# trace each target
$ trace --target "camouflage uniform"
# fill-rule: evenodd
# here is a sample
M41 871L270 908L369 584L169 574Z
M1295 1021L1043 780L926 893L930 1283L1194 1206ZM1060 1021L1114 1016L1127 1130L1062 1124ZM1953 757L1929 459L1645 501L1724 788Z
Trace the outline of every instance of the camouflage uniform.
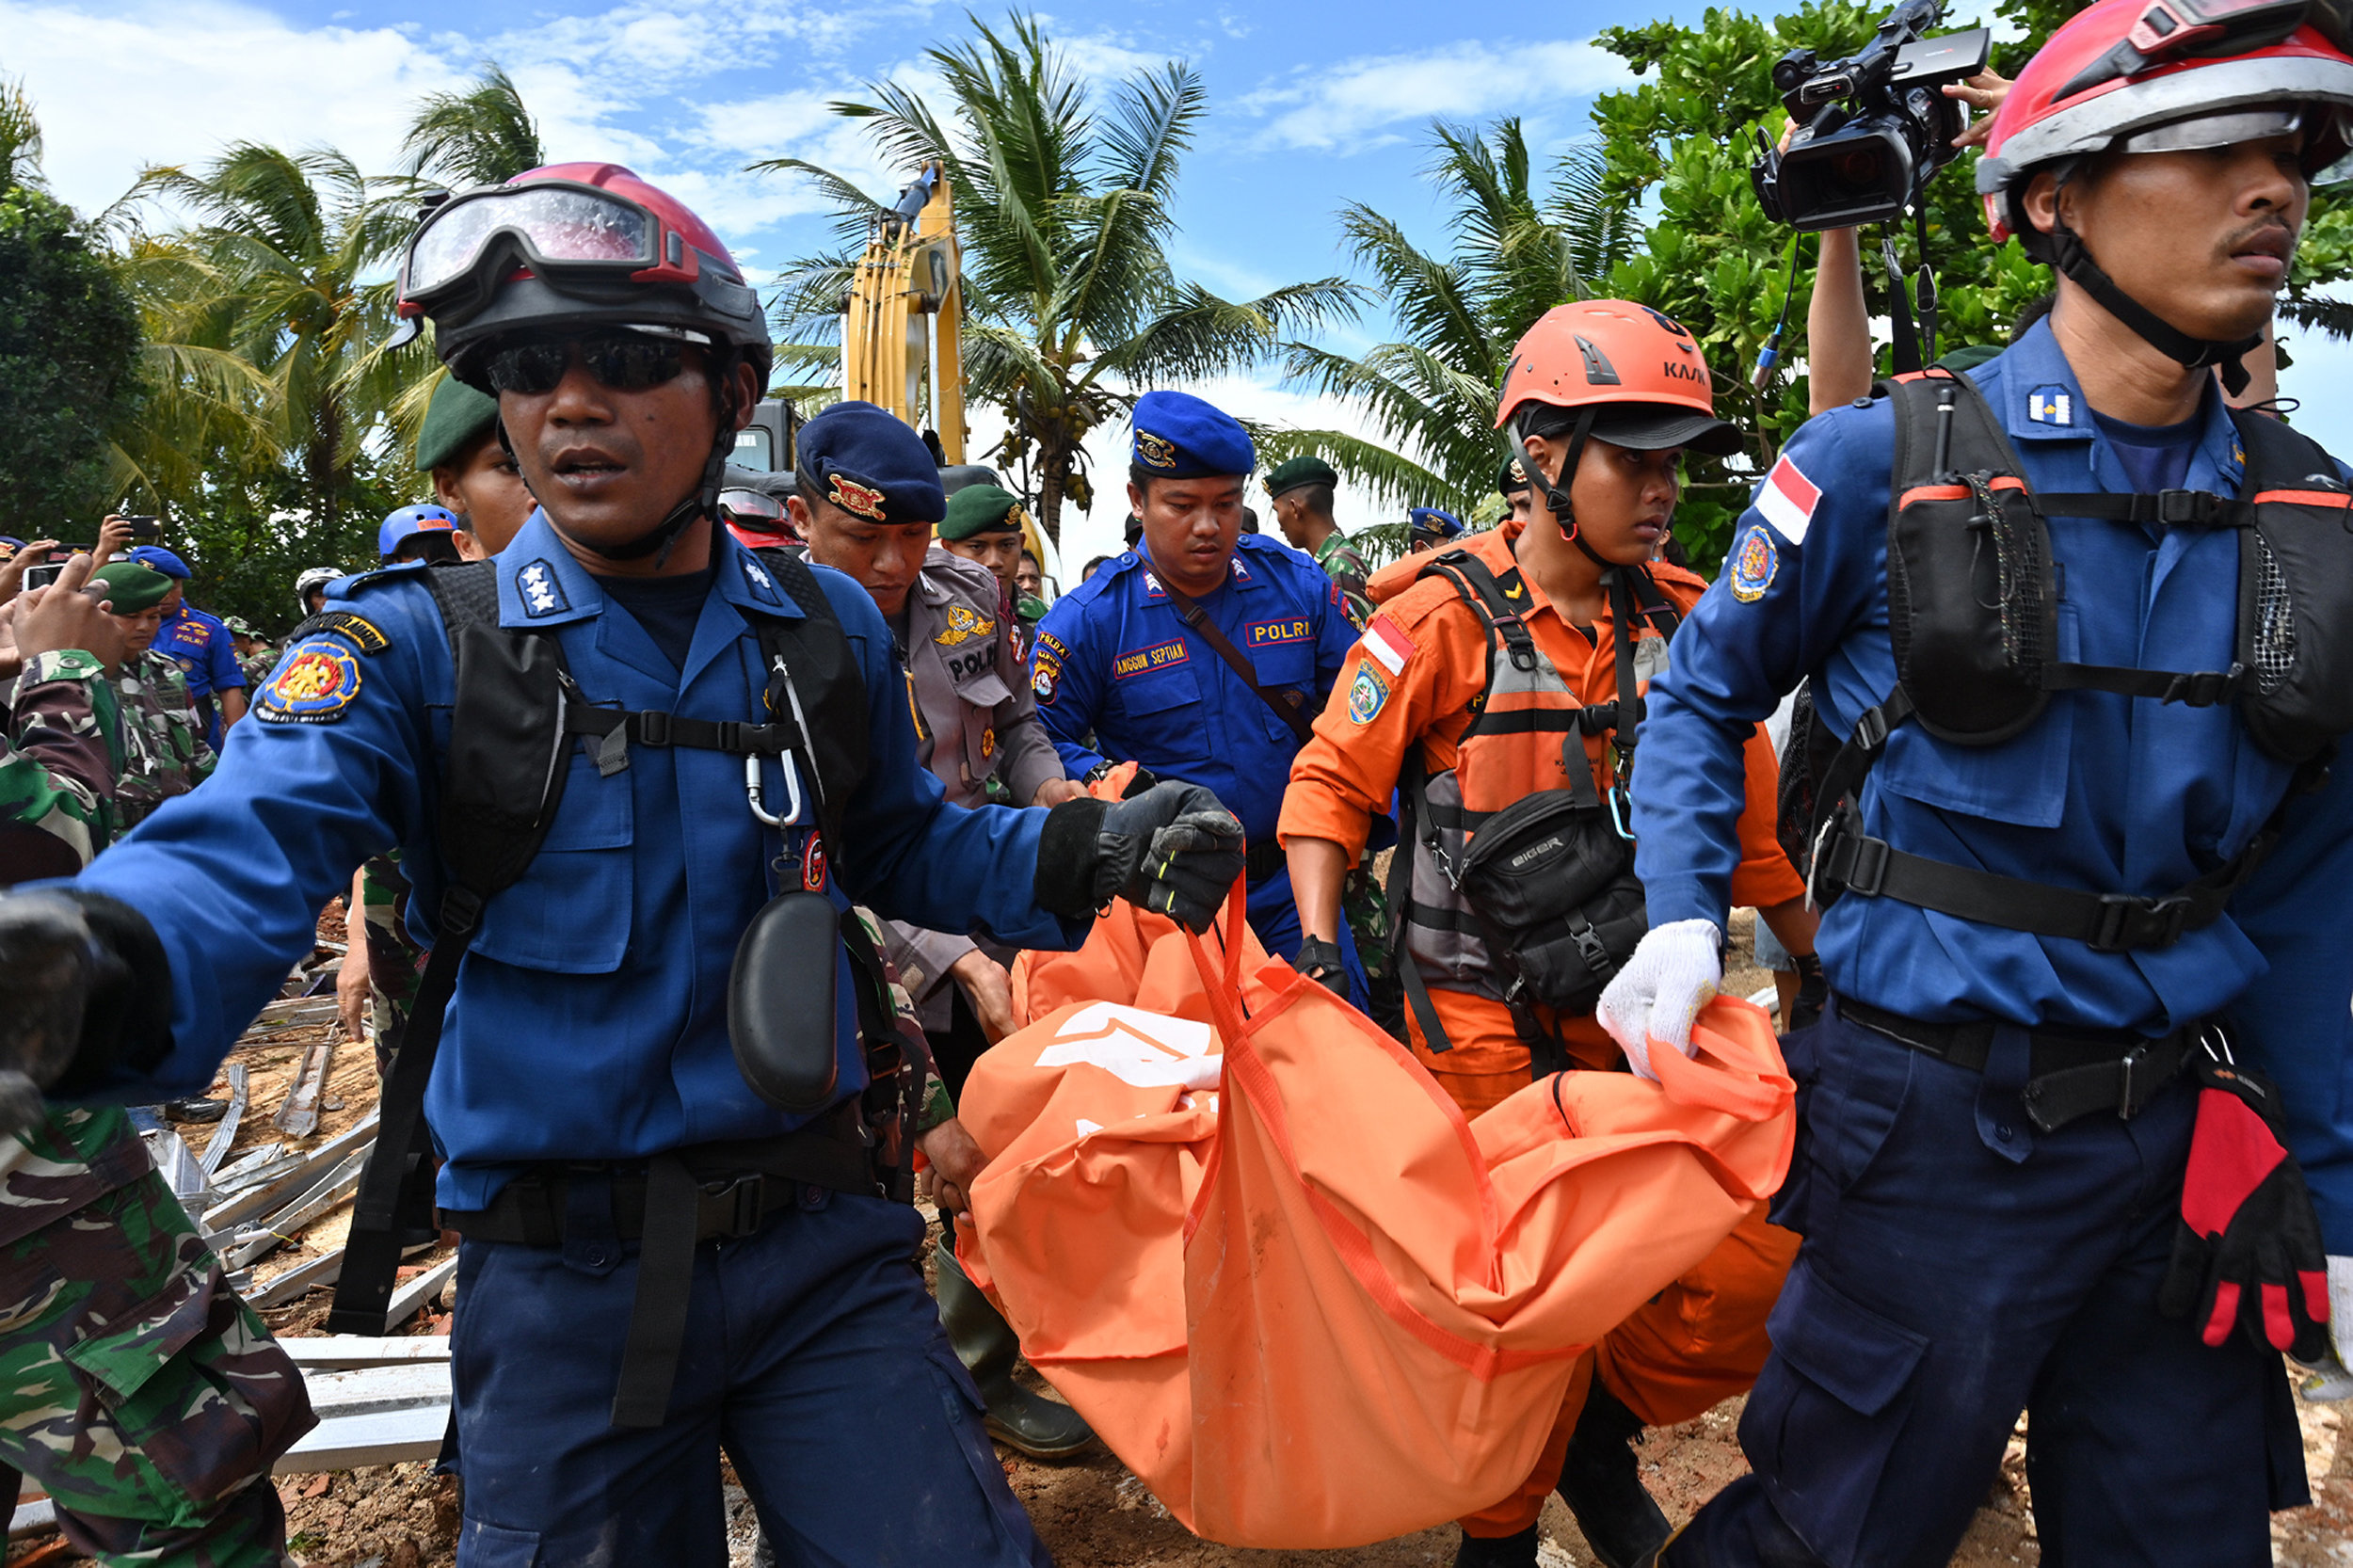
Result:
M255 1314L224 1284L220 1264L150 1161L124 1112L117 1108L56 1108L36 1132L0 1143L0 1461L28 1474L56 1502L60 1527L74 1546L113 1568L280 1568L286 1536L282 1506L269 1477L272 1463L315 1424L301 1375Z
M265 683L273 670L277 660L277 653L265 646L257 643L252 653L237 657L239 668L246 678L248 690L256 693Z
M1372 570L1364 556L1350 541L1347 536L1336 529L1314 552L1314 560L1341 589L1343 607L1352 623L1362 629L1370 616L1371 609L1365 586Z
M12 1503L16 1471L30 1475L54 1501L62 1531L79 1551L122 1568L280 1568L286 1540L282 1506L268 1475L273 1462L315 1423L300 1372L223 1280L220 1265L152 1163L126 1113L119 1108L56 1107L33 1133L0 1140L0 1489ZM0 824L46 830L83 862L106 846L116 772L100 708L113 711L116 689L86 652L37 654L19 678L0 754Z
M405 922L410 888L400 868L399 851L370 858L361 869L361 889L364 917L362 930L355 935L346 921L346 939L358 935L365 943L371 989L371 1035L380 1073L386 1073L404 1035L426 953L409 935Z
M44 833L58 840L54 856L18 840L0 851L0 884L58 872L69 856L76 866L87 863L105 840L102 804L112 792L115 770L94 706L96 689L103 684L103 666L88 652L71 650L35 654L15 682L9 722L0 729L0 824Z
M202 739L203 729L179 667L172 660L151 649L127 662L101 694L101 721L106 727L118 775L112 801L113 831L118 836L152 813L165 800L189 792L212 774L217 758Z

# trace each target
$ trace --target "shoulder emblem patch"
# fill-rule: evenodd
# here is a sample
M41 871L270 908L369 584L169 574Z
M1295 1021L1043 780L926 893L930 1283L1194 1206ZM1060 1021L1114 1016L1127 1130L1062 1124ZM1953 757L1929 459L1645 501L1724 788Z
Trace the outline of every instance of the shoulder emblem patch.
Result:
M1348 713L1351 722L1361 726L1369 724L1383 711L1390 692L1390 685L1369 657L1359 662L1349 694Z
M338 721L355 698L361 681L357 660L344 646L322 637L310 639L296 646L279 665L255 706L255 716L267 723L323 723Z
M1762 524L1752 524L1736 543L1729 561L1728 578L1731 591L1736 600L1744 603L1755 602L1768 591L1777 571L1778 558L1770 532Z
M2072 427L2072 396L2063 385L2050 384L2035 388L2028 392L2026 409L2029 421L2061 427Z
M363 616L349 611L330 609L323 612L311 623L313 630L340 633L355 644L362 654L372 656L382 653L390 647L389 639L379 628Z
M1069 651L1067 646L1056 635L1040 630L1036 634L1036 642L1041 652L1049 653L1059 658L1067 658Z
M516 585L527 616L536 618L568 611L570 607L553 566L545 559L537 559L524 566L516 573Z
M936 645L949 648L958 647L972 639L991 637L996 632L996 622L961 604L951 604L948 611L947 624L933 639Z
M878 522L886 520L885 494L881 489L856 482L839 473L829 474L830 489L828 499L835 504L857 516Z
M1060 662L1042 651L1036 661L1032 671L1032 685L1034 697L1041 703L1051 703L1056 694L1060 672Z

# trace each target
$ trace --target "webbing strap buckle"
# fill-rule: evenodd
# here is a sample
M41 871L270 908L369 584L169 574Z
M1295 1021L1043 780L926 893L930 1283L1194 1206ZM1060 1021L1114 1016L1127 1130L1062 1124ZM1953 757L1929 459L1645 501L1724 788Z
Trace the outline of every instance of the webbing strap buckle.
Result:
M2156 901L2129 895L2107 894L2100 896L2101 914L2087 945L2101 952L2122 952L2137 948L2160 948L2172 945L2185 931L2192 909L2191 900L2179 894Z
M2119 1061L2120 1078L2118 1096L2118 1114L2120 1119L2130 1120L2145 1107L2135 1098L2136 1070L2147 1062L2149 1053L2147 1045L2137 1045L2125 1053Z
M1868 753L1875 755L1884 747L1890 733L1890 726L1882 704L1864 711L1857 719L1852 737Z
M635 716L636 740L642 744L658 747L668 747L672 743L671 714L665 712L641 711Z
M765 1176L753 1172L697 1186L696 1235L718 1239L740 1239L757 1234L764 1215Z
M1866 897L1879 897L1883 888L1891 849L1886 840L1867 836L1857 831L1844 837L1833 851L1846 850L1849 864L1842 873L1834 864L1830 873L1849 891Z
M2191 707L2215 706L2233 699L2246 673L2244 664L2233 662L2226 672L2205 671L2176 674L2160 700L2166 703L2179 702Z

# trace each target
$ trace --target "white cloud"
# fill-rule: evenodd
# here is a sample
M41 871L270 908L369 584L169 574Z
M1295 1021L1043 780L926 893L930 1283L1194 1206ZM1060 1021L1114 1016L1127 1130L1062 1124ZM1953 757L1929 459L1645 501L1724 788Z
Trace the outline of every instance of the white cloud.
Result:
M1524 44L1472 41L1410 55L1369 56L1298 69L1283 85L1260 89L1241 101L1242 109L1272 117L1262 139L1280 147L1358 152L1403 139L1392 127L1438 118L1473 119L1516 109L1556 109L1562 99L1580 97L1625 85L1632 77L1625 62L1587 41L1555 40Z
M333 144L369 169L389 168L418 94L461 86L472 72L395 28L296 27L264 11L225 0L92 7L0 0L6 69L24 77L44 128L45 171L61 197L88 212L123 195L146 164L200 161L232 140L254 139L291 147Z

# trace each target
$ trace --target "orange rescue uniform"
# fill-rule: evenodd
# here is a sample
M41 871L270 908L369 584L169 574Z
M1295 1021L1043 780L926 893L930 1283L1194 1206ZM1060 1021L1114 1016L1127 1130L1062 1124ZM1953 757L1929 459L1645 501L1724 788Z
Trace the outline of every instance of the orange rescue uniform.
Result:
M1352 652L1311 739L1297 755L1278 824L1279 837L1326 839L1359 860L1373 814L1386 811L1413 745L1432 776L1457 766L1457 745L1489 686L1489 635L1480 617L1442 577L1415 579L1403 561L1378 573L1368 587L1382 603L1366 639ZM1593 1373L1649 1426L1689 1420L1750 1385L1769 1351L1763 1326L1798 1246L1794 1234L1767 1226L1762 1206L1717 1251L1613 1331L1593 1352ZM1451 1049L1433 1052L1408 1009L1409 1046L1467 1116L1477 1117L1530 1081L1531 1057L1504 1001L1424 975ZM1743 856L1733 880L1733 903L1767 908L1802 896L1803 884L1775 838L1777 763L1761 728L1747 744L1747 803L1738 824ZM1557 612L1533 582L1520 578L1523 619L1535 645L1582 702L1609 701L1616 695L1615 632L1607 609L1587 634ZM1588 1380L1580 1371L1535 1470L1517 1492L1462 1523L1473 1536L1505 1537L1531 1526L1557 1480ZM1620 1051L1591 1015L1564 1017L1538 1008L1538 1021L1561 1041L1574 1066L1595 1070L1619 1066ZM1515 570L1516 525L1457 540L1500 579ZM1651 577L1677 612L1687 612L1705 589L1705 581L1684 569L1654 561ZM1582 738L1597 791L1613 782L1607 734ZM1657 633L1638 623L1637 638Z

